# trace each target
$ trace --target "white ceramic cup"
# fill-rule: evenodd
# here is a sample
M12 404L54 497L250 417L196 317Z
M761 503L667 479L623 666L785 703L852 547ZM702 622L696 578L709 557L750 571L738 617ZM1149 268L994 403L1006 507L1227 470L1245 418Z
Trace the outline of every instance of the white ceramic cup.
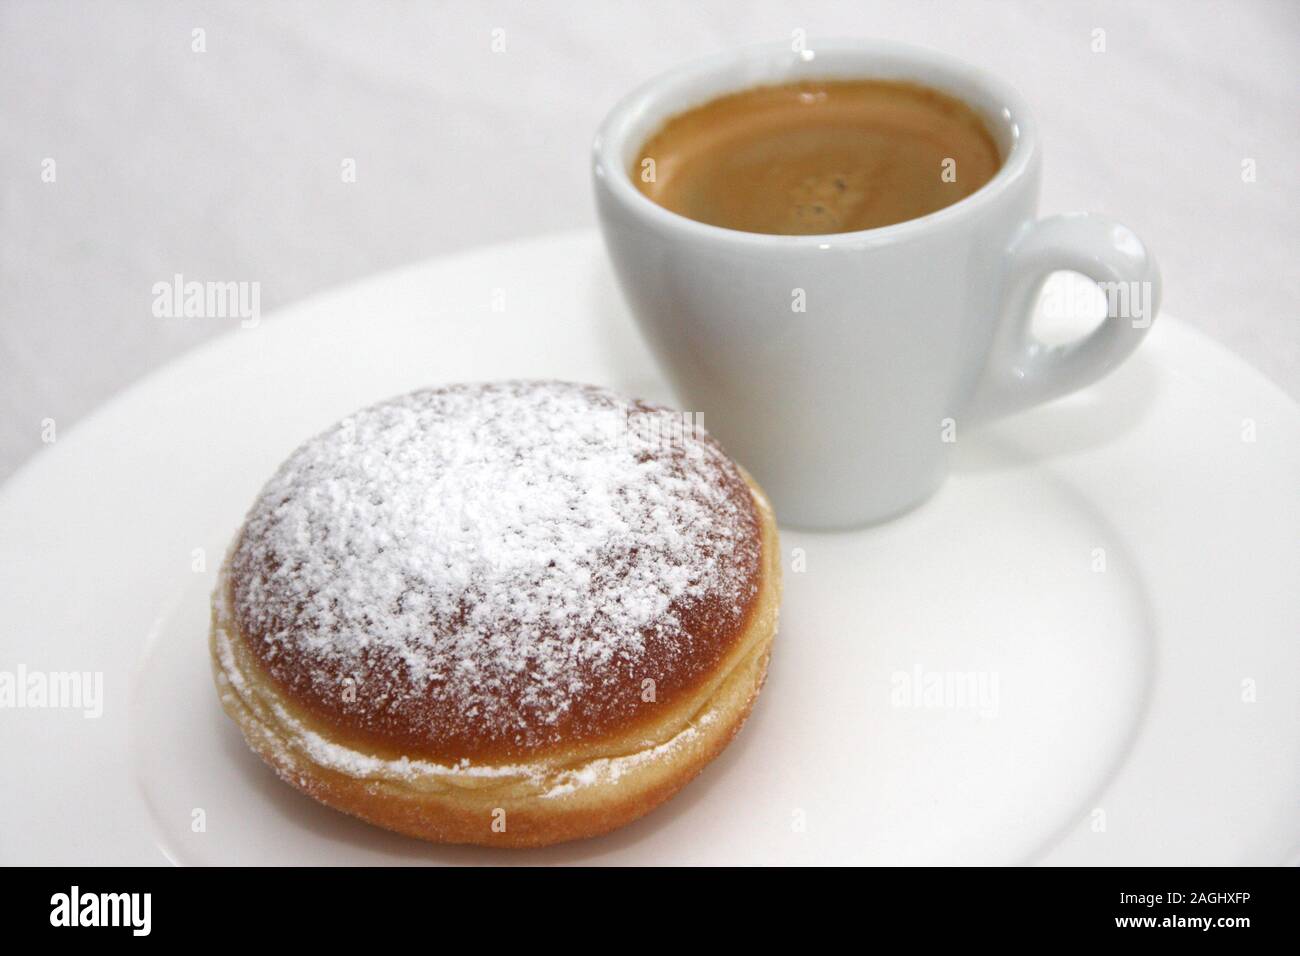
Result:
M1036 218L1041 159L1035 123L1017 92L986 72L932 51L881 41L810 41L806 50L768 44L723 54L666 73L624 98L605 119L594 145L594 182L601 226L623 293L685 409L695 413L770 494L782 523L803 528L844 528L883 520L921 503L944 482L955 437L972 425L1069 393L1100 378L1133 352L1159 308L1160 282L1156 264L1139 237L1122 225L1086 213ZM639 150L667 119L718 96L761 85L827 77L906 79L948 92L975 108L987 122L1005 161L993 179L969 197L931 214L880 229L816 236L783 236L741 232L696 222L662 208L638 191L631 177L642 168ZM1053 271L1074 270L1101 284L1113 308L1098 329L1068 346L1045 347L1031 335L1032 310L1042 283Z

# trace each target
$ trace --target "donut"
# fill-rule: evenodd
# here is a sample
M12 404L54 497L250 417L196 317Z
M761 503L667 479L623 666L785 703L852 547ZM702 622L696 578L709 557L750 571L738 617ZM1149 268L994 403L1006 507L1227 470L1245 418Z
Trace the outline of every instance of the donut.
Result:
M595 386L559 382L509 381L425 389L359 411L297 448L261 491L225 556L212 600L210 650L218 698L251 747L282 779L319 802L390 830L438 843L533 847L602 834L639 818L674 795L722 751L746 720L765 678L781 597L779 546L773 512L763 492L692 416Z

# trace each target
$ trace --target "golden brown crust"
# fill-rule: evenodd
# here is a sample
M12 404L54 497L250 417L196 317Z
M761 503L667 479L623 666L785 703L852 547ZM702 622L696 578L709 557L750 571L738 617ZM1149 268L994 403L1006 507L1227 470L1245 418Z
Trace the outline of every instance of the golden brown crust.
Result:
M727 655L706 673L696 693L647 703L640 720L599 741L576 741L523 764L471 762L438 763L408 759L387 749L376 750L334 735L330 727L289 699L259 666L230 611L225 576L214 598L212 649L214 672L224 708L240 727L251 747L287 781L318 801L388 829L435 842L510 847L534 847L601 834L639 818L676 793L725 747L743 724L763 683L777 622L781 589L778 536L771 508L746 475L759 519L761 547L760 585L746 622Z

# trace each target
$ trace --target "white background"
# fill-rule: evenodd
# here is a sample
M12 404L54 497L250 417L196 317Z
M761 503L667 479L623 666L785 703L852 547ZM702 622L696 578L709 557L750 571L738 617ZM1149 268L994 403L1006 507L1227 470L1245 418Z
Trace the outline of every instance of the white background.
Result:
M105 398L181 351L233 328L238 320L154 318L152 286L181 272L187 279L261 282L262 311L383 268L474 245L593 223L587 156L592 131L608 108L632 86L684 60L743 43L806 35L892 37L944 50L1005 75L1034 105L1045 140L1044 213L1088 208L1119 218L1145 237L1163 266L1166 310L1206 331L1300 398L1298 227L1300 223L1300 4L1286 0L1227 3L974 2L708 3L701 0L612 0L593 2L221 4L9 2L0 15L0 479L41 448L41 420L54 418L60 436ZM356 160L357 182L341 182L343 159ZM42 183L42 162L54 158L57 181ZM206 53L192 50L194 29L205 30ZM1255 161L1256 182L1243 182L1244 159ZM504 30L505 51L492 52L493 30ZM1105 52L1093 52L1095 29L1105 30Z

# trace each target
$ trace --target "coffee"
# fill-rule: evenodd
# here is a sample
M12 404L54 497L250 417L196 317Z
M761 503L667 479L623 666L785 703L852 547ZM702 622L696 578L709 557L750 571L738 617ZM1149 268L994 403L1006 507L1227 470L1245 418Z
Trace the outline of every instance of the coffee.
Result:
M998 148L982 120L969 105L938 91L912 83L880 80L827 80L758 87L713 100L671 119L643 145L630 174L643 194L667 209L699 222L746 232L793 235L841 233L884 226L923 216L961 200L988 182L1002 165Z

